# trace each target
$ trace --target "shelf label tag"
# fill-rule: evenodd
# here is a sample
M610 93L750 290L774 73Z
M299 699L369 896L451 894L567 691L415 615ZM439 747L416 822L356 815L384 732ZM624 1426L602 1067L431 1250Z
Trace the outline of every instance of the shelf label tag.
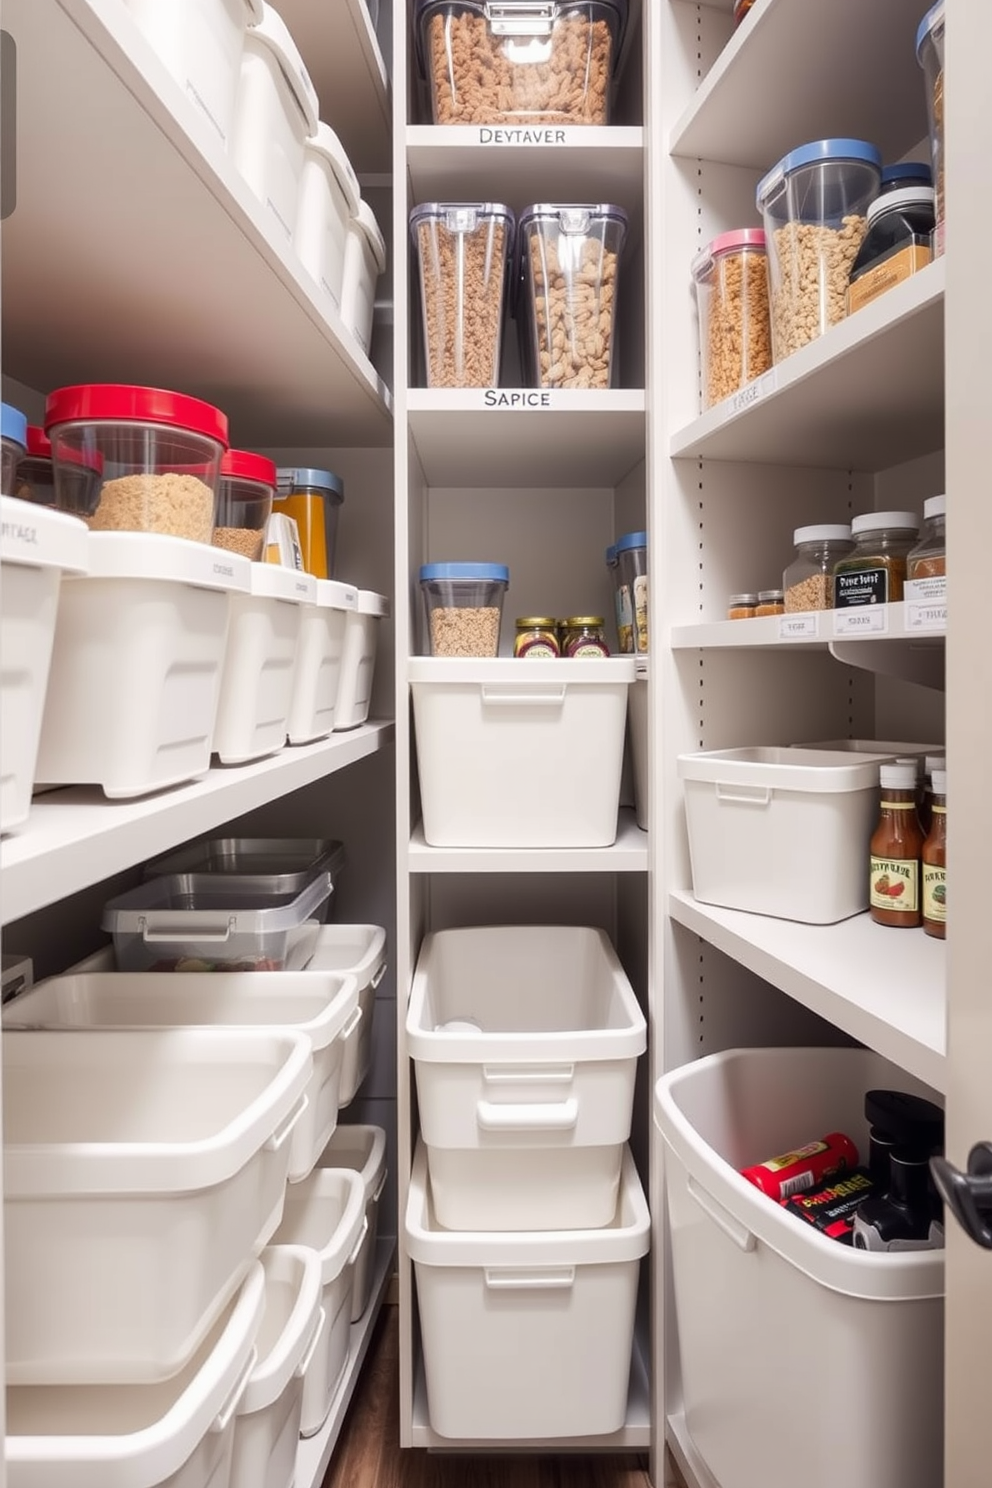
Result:
M888 609L886 605L867 605L834 611L834 637L886 633L888 629Z
M946 600L942 602L926 603L907 603L905 607L905 627L908 632L933 631L947 631L947 608Z
M785 640L816 639L819 635L819 612L811 611L782 615L779 619L779 640Z
M777 383L776 369L772 368L743 387L729 399L730 415L737 415L776 391Z
M564 128L548 127L491 127L485 126L479 128L479 144L484 145L509 146L536 146L543 147L566 144L566 132Z
M486 388L483 392L483 407L487 409L548 409L552 407L552 390Z

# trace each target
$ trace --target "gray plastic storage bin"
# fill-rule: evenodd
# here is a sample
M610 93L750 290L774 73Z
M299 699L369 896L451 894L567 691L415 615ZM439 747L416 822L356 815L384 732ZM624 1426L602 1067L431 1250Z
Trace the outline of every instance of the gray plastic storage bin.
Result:
M144 881L179 874L204 874L220 877L233 893L244 889L253 894L259 891L279 895L298 895L321 875L329 875L331 894L316 911L315 918L325 922L333 913L334 897L346 859L344 844L333 839L225 837L194 842L146 864L143 871Z

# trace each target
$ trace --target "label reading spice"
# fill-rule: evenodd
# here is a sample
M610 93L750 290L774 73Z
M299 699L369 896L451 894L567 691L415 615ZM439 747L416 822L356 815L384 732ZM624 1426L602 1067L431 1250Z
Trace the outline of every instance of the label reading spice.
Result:
M928 920L941 923L946 922L946 868L923 864L923 917Z
M902 859L892 860L872 855L870 861L870 905L874 908L915 913L919 907L919 862L915 859Z
M838 609L884 604L888 601L888 569L882 566L837 573L834 580L834 606Z

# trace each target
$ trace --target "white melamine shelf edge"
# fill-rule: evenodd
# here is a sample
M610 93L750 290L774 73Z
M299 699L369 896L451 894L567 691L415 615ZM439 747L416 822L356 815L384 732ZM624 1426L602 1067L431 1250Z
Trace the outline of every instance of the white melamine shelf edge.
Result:
M826 650L831 640L856 645L866 642L886 642L932 646L944 644L945 631L907 629L906 605L901 602L885 606L885 630L862 635L848 634L835 636L833 628L836 611L830 610L778 617L773 616L741 621L719 621L672 627L671 644L673 649L779 649L783 651L806 650ZM814 636L782 637L779 622L784 619L798 625L818 621L818 634Z
M556 848L524 849L502 848L440 848L428 846L424 840L422 824L418 823L411 836L407 857L409 872L416 873L580 873L644 872L649 866L648 834L638 828L632 808L620 809L617 839L613 845L602 848Z
M682 1412L670 1414L668 1418L666 1438L669 1449L685 1481L686 1488L721 1488L709 1472L688 1431L686 1420Z
M925 935L922 929L901 931L875 925L866 912L834 925L808 925L699 903L688 890L673 890L668 897L671 918L829 1022L940 1091L945 1086L946 960L944 943Z
M26 825L0 843L0 906L4 925L152 857L339 770L385 747L394 737L392 721L374 721L308 745L288 746L277 754L244 766L216 766L197 782L127 801L109 801L97 787L70 787L36 796Z
M364 1363L394 1267L396 1240L390 1237L379 1237L376 1243L370 1299L363 1316L351 1324L349 1353L344 1376L335 1395L327 1421L315 1436L300 1440L297 1451L294 1488L320 1488L335 1448Z

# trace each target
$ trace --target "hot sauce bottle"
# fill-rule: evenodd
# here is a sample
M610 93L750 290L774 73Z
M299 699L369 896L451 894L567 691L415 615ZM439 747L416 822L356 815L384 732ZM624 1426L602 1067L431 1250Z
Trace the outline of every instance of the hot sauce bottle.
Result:
M922 900L922 920L925 933L937 938L946 939L946 771L934 768L931 779L931 827L921 850L923 887Z
M917 781L915 768L911 765L891 764L880 767L881 798L879 820L870 842L870 915L877 924L910 929L921 924L921 883L920 864L923 836L917 813Z

